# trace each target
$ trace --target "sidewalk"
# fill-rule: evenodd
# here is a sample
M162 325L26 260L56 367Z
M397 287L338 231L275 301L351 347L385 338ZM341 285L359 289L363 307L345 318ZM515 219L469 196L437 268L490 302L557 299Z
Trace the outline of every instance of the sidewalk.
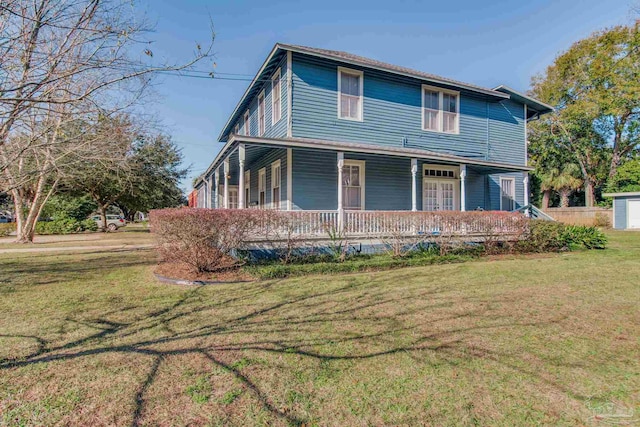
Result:
M144 244L130 245L125 244L121 245L88 246L67 246L45 247L39 247L35 246L20 248L2 249L0 246L0 254L23 253L61 252L96 251L112 252L117 251L129 251L153 248L155 244Z

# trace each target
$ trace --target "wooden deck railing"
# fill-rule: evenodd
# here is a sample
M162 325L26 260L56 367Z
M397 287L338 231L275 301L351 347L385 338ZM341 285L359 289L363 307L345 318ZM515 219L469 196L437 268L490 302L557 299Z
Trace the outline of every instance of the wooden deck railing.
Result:
M475 212L458 212L454 211L440 212L384 211L342 211L306 210L304 211L286 211L278 212L288 217L286 233L293 235L315 237L328 237L330 233L339 233L349 237L377 237L387 235L437 235L448 234L453 235L496 234L511 234L519 232L522 228L523 214L493 211ZM283 234L282 230L274 234Z

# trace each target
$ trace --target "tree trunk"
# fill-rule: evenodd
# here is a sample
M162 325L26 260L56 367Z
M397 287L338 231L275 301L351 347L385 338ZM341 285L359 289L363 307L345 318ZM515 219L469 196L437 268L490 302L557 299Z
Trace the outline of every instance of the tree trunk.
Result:
M549 206L550 199L551 195L551 190L545 190L544 192L543 190L542 205L541 207L543 210L548 208Z
M591 179L586 179L584 182L585 202L585 206L588 207L593 207L595 202L595 194L594 185Z
M102 227L102 231L106 232L107 230L108 232L107 225L107 221L106 210L108 207L108 205L98 204L98 211L100 215L101 219Z
M45 193L44 186L45 177L40 177L35 189L32 200L27 201L18 188L11 191L14 201L14 207L16 214L16 243L33 243L35 232L37 222L41 214L45 204L54 192L57 186L57 179L53 184L50 190ZM25 208L28 201L28 208L25 217Z
M620 155L619 150L616 149L616 145L614 145L614 149L612 155L608 177L609 182L613 182L612 181L615 177L617 173L617 169L619 165L621 160L621 156Z
M560 207L564 208L569 207L569 197L572 191L568 190L560 190Z

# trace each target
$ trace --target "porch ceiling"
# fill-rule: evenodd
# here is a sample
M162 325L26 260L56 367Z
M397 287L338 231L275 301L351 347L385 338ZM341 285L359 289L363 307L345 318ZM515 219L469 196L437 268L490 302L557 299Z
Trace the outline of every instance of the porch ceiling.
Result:
M528 166L508 164L439 153L418 149L398 147L384 147L377 145L362 143L343 142L302 138L262 138L234 135L228 144L235 146L240 143L246 143L249 148L259 146L275 148L304 148L361 153L386 155L396 157L415 158L434 161L447 164L463 164L472 166L488 173L501 172L515 172L532 171L534 168ZM226 150L222 149L221 154Z
M202 177L207 177L211 175L214 169L221 165L225 158L229 158L232 169L238 161L237 147L241 143L246 143L246 159L248 163L262 156L271 148L301 148L373 154L433 161L445 164L459 165L463 164L472 166L479 172L488 174L510 172L526 172L534 170L533 167L481 160L433 152L426 150L398 147L384 147L377 145L362 143L343 142L304 138L267 138L237 135L233 135L216 157Z

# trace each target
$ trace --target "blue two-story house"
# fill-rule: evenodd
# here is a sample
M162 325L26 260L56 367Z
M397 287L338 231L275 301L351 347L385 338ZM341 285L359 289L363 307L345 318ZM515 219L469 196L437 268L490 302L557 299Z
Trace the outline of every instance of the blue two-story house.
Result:
M283 44L276 44L230 116L219 137L225 145L196 184L200 206L210 207L340 211L359 210L513 210L528 204L527 151L527 122L551 111L551 107L505 86L488 89L342 52Z

